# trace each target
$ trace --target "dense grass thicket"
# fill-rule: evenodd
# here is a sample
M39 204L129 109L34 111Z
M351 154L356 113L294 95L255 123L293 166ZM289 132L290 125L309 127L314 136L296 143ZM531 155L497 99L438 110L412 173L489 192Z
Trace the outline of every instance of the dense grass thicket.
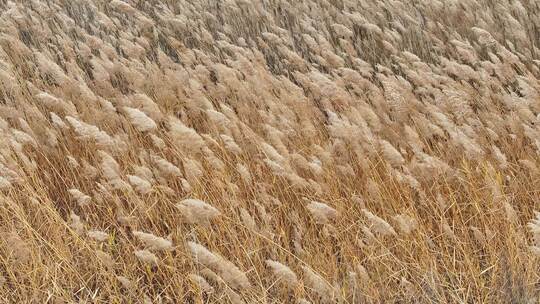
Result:
M7 303L538 303L540 299L540 212L540 149L540 2L532 0L288 0L98 0L0 0L0 298Z

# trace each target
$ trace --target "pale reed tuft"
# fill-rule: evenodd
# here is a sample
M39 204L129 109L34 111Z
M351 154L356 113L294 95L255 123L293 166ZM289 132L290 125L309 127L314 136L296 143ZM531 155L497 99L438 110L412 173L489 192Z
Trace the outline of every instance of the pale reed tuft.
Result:
M201 200L195 199L186 199L177 204L176 207L180 210L184 217L187 222L192 224L203 223L207 223L221 214L216 208Z

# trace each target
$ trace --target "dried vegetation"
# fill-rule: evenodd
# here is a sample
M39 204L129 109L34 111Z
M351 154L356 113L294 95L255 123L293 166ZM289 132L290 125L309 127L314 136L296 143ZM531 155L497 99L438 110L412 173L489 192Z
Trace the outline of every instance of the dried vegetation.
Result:
M421 0L417 1L369 0L180 0L170 1L0 0L0 297L10 303L534 303L539 300L540 266L540 175L540 2L530 0Z

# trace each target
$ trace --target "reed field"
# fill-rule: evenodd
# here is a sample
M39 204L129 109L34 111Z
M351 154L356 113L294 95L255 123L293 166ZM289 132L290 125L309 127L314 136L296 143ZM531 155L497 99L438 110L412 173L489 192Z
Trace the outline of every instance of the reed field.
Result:
M388 303L540 303L540 1L533 0L75 0L0 0L0 303L243 303L247 304Z

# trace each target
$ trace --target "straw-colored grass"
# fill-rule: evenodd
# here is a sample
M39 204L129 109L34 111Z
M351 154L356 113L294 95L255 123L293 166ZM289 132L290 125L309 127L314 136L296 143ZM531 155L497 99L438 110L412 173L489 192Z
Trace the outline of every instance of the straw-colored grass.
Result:
M540 297L540 199L540 3L532 0L373 1L329 0L184 0L166 1L0 0L0 303L538 303Z

